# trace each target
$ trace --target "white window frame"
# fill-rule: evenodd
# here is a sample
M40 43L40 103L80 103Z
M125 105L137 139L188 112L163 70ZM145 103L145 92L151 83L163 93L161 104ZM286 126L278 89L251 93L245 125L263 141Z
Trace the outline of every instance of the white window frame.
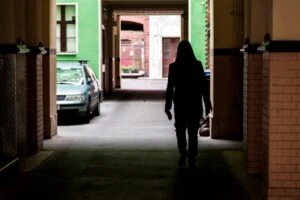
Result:
M74 5L75 7L75 23L76 39L76 47L75 52L57 52L57 55L75 55L79 53L79 47L78 49L79 44L78 29L78 21L79 17L78 12L78 3L56 3L56 6L67 5Z

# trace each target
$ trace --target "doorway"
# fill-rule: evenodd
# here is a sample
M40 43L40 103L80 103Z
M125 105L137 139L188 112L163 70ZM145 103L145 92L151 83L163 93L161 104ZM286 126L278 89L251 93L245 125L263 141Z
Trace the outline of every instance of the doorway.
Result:
M180 40L181 39L177 37L175 38L170 38L166 37L162 39L162 43L163 57L163 68L162 70L163 74L163 78L167 78L168 76L169 68L169 64L175 61L177 51L177 47Z

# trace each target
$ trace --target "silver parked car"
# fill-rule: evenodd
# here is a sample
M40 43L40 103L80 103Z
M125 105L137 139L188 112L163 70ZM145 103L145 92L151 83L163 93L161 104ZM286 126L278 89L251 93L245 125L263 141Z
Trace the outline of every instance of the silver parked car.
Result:
M76 115L77 116L82 117L85 123L89 123L91 115L92 114L96 116L100 115L100 92L99 88L98 81L93 71L89 65L86 61L78 61L63 62L57 61L57 79L56 83L57 87L57 112L59 117L67 115L72 116Z

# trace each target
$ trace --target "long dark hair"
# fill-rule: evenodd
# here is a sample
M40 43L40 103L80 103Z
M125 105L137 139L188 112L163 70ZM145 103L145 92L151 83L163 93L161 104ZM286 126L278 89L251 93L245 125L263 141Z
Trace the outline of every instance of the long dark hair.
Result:
M195 58L194 52L190 43L188 40L181 40L178 45L176 59L175 58L175 63L181 64L184 63L188 63L196 61L196 56Z

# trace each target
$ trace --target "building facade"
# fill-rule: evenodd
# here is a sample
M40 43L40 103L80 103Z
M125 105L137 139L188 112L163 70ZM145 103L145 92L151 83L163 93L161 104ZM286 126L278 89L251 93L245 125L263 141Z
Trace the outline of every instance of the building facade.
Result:
M102 26L100 14L100 7L99 0L89 0L88 4L85 0L57 0L56 17L57 24L56 27L56 37L57 57L57 61L72 61L76 62L79 60L88 60L88 62L91 66L99 80L101 80L101 67L102 61L100 61L101 57L100 53L101 53L100 43L101 33L101 28Z
M264 199L299 199L300 191L299 165L300 111L299 103L300 71L300 28L298 24L300 4L299 0L259 0L239 1L223 0L225 1L211 1L213 10L213 35L213 64L212 68L213 102L212 137L217 138L228 139L232 138L239 139L241 134L244 142L245 172L252 174L261 174L263 178L261 183L264 194ZM18 157L39 152L43 149L43 139L48 139L57 132L56 115L55 67L56 57L56 41L55 32L57 24L56 13L57 6L55 1L47 0L36 0L26 1L10 0L0 2L0 18L1 30L6 30L0 32L0 102L0 136L0 153L1 159ZM114 67L113 45L109 45L106 58L108 70ZM108 44L112 44L114 22L108 16L107 37ZM102 0L110 10L108 15L112 16L112 11L118 7L113 2L110 8L107 0ZM187 17L183 15L181 21L188 21ZM47 53L43 53L42 47L46 47ZM113 80L112 75L108 75L109 81ZM188 33L186 26L182 32ZM178 4L186 11L183 4ZM187 39L186 34L182 34L183 38ZM148 5L152 2L164 2L152 0ZM172 5L166 3L165 8Z

